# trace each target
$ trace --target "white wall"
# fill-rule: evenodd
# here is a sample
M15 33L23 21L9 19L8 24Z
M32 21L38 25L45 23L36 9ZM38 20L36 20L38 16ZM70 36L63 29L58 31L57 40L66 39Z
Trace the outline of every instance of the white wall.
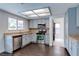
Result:
M8 30L8 17L12 17L18 19L24 20L25 22L24 25L25 28L28 28L28 21L25 21L27 19L25 19L20 17L6 12L0 10L0 53L4 51L4 34L2 34Z
M59 34L60 39L63 39L64 41L64 17L60 17L62 18L56 18L55 17L54 22L60 24L60 36Z

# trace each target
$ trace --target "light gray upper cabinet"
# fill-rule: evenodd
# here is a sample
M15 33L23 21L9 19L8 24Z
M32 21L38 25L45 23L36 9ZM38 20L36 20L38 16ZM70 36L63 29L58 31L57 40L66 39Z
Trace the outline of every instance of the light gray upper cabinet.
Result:
M31 20L30 22L30 26L28 27L33 28L37 28L37 23L39 23L34 20Z
M30 20L29 24L30 22L29 27L32 28L38 28L38 24L46 24L46 27L49 27L49 19L38 19L36 20Z
M77 16L76 20L76 24L78 28L79 26L79 8L78 6L76 11L77 15L75 16Z

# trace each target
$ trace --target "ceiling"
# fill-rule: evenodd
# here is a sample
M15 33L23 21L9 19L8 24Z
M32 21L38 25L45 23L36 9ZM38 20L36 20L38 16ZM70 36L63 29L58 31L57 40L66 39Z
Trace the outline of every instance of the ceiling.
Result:
M61 17L63 17L68 8L74 7L78 5L79 5L79 4L75 3L0 3L0 9L4 10L17 15L21 16L25 18L28 18L22 14L21 13L25 11L30 11L36 9L48 7L50 7L50 8L52 12L52 16L56 18ZM30 19L30 18L29 17L29 19ZM32 19L33 19L33 18L32 17Z

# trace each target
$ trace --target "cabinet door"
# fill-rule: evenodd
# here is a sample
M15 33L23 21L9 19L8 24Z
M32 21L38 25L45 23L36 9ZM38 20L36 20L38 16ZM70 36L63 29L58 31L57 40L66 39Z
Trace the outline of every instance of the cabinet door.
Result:
M74 38L72 41L72 56L77 56L77 42Z
M35 43L36 43L37 39L37 35L35 34L33 34L32 38L32 42Z
M77 56L79 56L79 41L77 41Z
M77 47L77 56L79 56L79 47Z
M47 44L48 46L49 42L49 35L47 35L49 34L45 35L45 44Z
M27 35L23 35L22 38L22 46L25 46L26 45L28 41L27 40Z
M31 35L27 34L29 35L23 35L22 40L22 46L24 46L30 43L32 38Z
M8 36L10 35L6 36L5 37L5 50L6 52L11 53L13 52L13 40L12 36Z
M70 38L69 40L69 48L68 49L70 50L68 50L71 56L72 52L72 42Z
M76 14L77 12L77 16L76 23L77 27L79 27L79 5L77 8Z
M64 47L67 48L67 39L65 39L64 42Z
M72 51L72 56L77 56L77 49L73 44Z
M29 44L30 43L32 38L32 34L28 34L30 35L27 35L27 44Z
M68 48L70 48L68 46L69 42L68 44L68 39L66 39L66 49L69 50Z
M31 20L30 23L30 28L37 28L38 21L36 20Z
M25 35L23 35L22 38L22 47L25 46Z

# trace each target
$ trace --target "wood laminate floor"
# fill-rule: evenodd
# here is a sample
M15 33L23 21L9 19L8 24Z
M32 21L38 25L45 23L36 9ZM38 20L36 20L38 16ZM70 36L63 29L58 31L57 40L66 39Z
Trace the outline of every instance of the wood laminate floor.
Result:
M68 54L66 50L64 49L66 48L56 46L58 47L55 46L51 47L50 47L46 45L40 44L31 44L21 49L16 51L12 54L10 54L11 57L11 55L16 56L68 56ZM7 54L8 55L9 57L9 54ZM3 55L5 55L4 53Z

